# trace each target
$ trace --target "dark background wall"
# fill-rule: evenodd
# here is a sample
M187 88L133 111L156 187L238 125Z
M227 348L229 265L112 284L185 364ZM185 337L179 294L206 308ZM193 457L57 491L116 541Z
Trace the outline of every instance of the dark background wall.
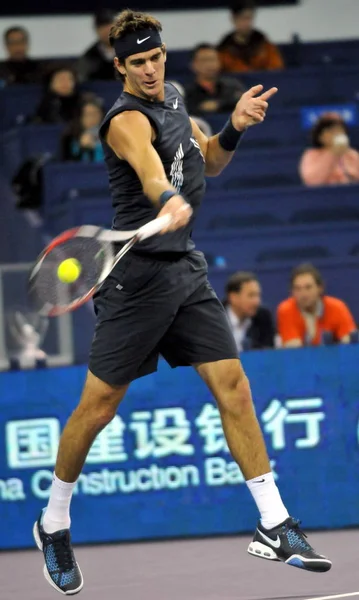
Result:
M108 0L101 2L97 0L37 0L31 3L27 0L17 0L16 3L3 2L0 11L0 16L11 15L28 15L32 14L89 13L104 7L112 8L119 11L123 8L129 6L133 8L149 11L151 10L170 10L204 8L222 8L227 3L219 0L181 0L180 4L177 0L138 0L135 2L126 2L122 5L117 0ZM258 6L291 5L298 4L300 0L258 0Z

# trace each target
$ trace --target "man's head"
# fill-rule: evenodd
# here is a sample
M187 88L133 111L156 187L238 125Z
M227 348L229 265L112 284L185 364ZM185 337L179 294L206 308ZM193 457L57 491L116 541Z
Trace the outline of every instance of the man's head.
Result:
M232 275L229 279L226 286L226 299L233 312L241 319L254 317L261 303L261 287L257 278L256 275L250 272L239 271Z
M292 271L291 280L291 288L294 299L295 299L300 310L311 312L315 310L324 291L324 283L320 273L311 263L306 263L298 266Z
M108 9L103 9L94 14L94 25L98 39L102 43L109 46L109 37L112 24L116 15L112 10Z
M197 78L201 80L215 81L218 77L220 73L221 67L219 55L214 45L204 43L195 47L192 53L191 67Z
M238 0L231 5L232 20L234 24L236 32L240 35L244 37L248 37L253 29L255 15L256 5L254 0Z
M5 31L4 36L4 44L6 48L8 53L8 57L10 60L19 61L25 60L27 58L29 46L29 35L25 28L19 26L15 26L10 28Z
M150 15L129 10L123 10L115 19L110 32L110 44L115 50L115 67L124 83L124 90L149 100L163 100L165 64L166 58L165 46L161 40L160 33L162 29L160 22Z

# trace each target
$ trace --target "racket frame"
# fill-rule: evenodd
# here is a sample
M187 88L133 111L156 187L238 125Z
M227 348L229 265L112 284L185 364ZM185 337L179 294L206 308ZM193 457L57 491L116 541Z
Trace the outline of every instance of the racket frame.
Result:
M55 237L39 256L29 276L29 285L30 289L45 259L55 248L68 241L77 237L90 238L97 239L101 244L104 255L104 261L102 269L96 284L85 294L62 306L55 306L49 302L45 302L42 308L38 310L39 314L50 317L63 315L84 305L100 288L105 280L112 270L120 260L133 246L137 242L141 241L158 233L166 226L170 224L171 220L170 214L151 221L139 229L130 231L123 231L107 230L91 225L85 225L67 230ZM128 240L115 256L112 245L115 242L121 242Z

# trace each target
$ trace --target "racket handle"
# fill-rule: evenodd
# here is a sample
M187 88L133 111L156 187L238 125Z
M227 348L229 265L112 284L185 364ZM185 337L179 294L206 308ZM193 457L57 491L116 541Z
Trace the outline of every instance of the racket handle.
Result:
M143 226L138 230L137 236L139 240L144 240L158 233L164 228L168 226L172 222L172 217L168 214L160 217L149 222Z

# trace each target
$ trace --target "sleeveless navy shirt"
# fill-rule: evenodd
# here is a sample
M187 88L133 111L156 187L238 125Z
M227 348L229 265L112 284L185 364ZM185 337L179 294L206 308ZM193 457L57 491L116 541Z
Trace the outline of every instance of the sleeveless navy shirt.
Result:
M151 102L127 93L123 92L104 118L100 128L100 137L103 147L109 178L109 183L115 215L113 221L113 229L122 230L136 229L157 216L158 210L144 194L137 174L127 161L119 159L104 139L111 120L116 115L124 111L134 110L143 113L149 120L156 134L156 138L153 144L163 164L167 178L192 207L193 215L187 226L176 231L150 238L140 243L141 251L150 253L173 252L182 253L191 250L194 246L191 235L194 220L205 191L205 180L204 176L205 166L204 159L197 141L193 136L191 124L181 95L172 84L165 83L165 102Z

